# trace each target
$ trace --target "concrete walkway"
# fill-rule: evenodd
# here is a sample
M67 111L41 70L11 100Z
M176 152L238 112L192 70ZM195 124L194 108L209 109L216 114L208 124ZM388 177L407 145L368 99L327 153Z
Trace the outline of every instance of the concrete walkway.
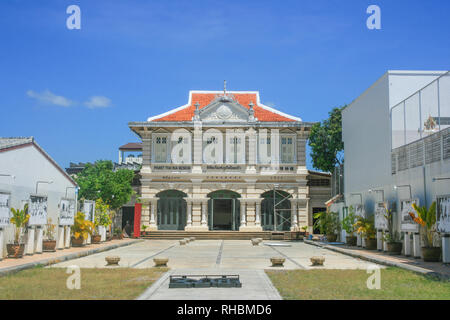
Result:
M46 266L90 255L138 243L144 240L130 239L123 240L113 240L98 244L93 244L82 247L73 247L53 252L44 252L40 254L26 255L22 258L15 259L13 258L7 258L1 261L0 262L0 276L31 268L41 265Z
M169 288L169 275L218 275L218 269L176 269L168 272L143 293L137 300L232 300L280 300L282 299L277 290L272 284L266 273L262 270L236 269L220 269L220 275L239 275L242 286L241 288Z
M450 279L450 266L442 263L443 262L424 262L423 260L399 255L389 255L383 252L375 250L369 250L359 247L351 247L344 245L331 245L321 242L306 240L304 242L307 244L326 249L342 254L383 265L397 267L425 275L432 276L448 280Z
M141 295L138 299L165 299L182 300L186 299L215 300L273 300L282 299L264 271L268 269L284 270L303 269L366 269L372 263L319 247L308 245L302 242L265 241L258 246L253 246L250 240L198 240L181 246L177 240L147 240L130 246L77 259L52 265L53 268L66 267L70 265L77 265L83 268L150 268L154 266L153 257L169 257L168 267L172 269L156 282ZM216 275L239 274L243 288L187 288L179 289L169 288L169 278L171 274L178 275ZM106 255L119 255L121 259L118 267L106 266L105 259ZM326 261L324 267L312 267L309 258L313 256L326 256ZM280 256L286 259L284 267L271 267L270 257Z

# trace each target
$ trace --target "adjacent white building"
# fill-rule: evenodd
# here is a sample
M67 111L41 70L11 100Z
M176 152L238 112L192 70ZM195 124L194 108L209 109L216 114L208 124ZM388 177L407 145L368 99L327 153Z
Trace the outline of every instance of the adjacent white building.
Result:
M75 201L77 195L76 192L77 185L67 173L38 145L33 137L27 138L0 138L0 193L6 201L1 205L6 205L8 209L13 208L23 209L25 203L29 202L31 196L39 196L47 199L46 205L47 217L52 219L52 223L58 225L59 223L61 199L67 199ZM5 248L8 242L13 241L14 227L11 225L7 226L3 225L1 229L2 242L0 250L0 259L4 257L6 253ZM39 248L26 248L28 254L39 252ZM58 233L64 232L64 228L59 228ZM39 232L35 232L35 237L40 236ZM33 232L36 227L33 227ZM38 243L37 240L34 245Z
M348 106L342 112L343 137L345 154L344 173L345 188L343 208L362 204L366 213L374 213L377 202L387 202L397 213L396 230L406 231L408 227L408 216L400 214L405 206L404 200L412 199L427 207L436 199L440 205L438 209L439 214L449 215L447 204L449 200L450 188L450 76L448 71L388 71ZM410 244L405 244L407 251Z

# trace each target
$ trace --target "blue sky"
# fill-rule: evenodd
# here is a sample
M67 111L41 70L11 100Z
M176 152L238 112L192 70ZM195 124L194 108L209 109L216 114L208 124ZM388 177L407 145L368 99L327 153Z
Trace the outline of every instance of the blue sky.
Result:
M39 144L64 168L71 162L109 159L117 161L118 146L138 139L127 127L128 121L144 121L148 117L186 104L189 90L220 90L226 78L228 90L259 90L262 102L308 121L319 121L325 119L330 108L350 103L388 69L450 70L450 2L446 0L416 1L412 0L278 1L202 1L86 0L82 1L48 0L1 0L0 7L0 136L34 136ZM81 7L81 30L68 30L66 26L66 9L71 3ZM370 30L366 28L367 7L372 4L380 5L382 30Z

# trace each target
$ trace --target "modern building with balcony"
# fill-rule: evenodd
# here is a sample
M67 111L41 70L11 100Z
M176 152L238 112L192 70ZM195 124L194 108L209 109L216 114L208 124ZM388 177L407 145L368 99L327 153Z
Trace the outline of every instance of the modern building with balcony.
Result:
M320 207L330 196L330 174L310 173L306 168L305 146L312 124L264 105L260 101L259 92L238 91L228 92L224 91L190 91L187 104L159 115L153 116L142 122L130 122L128 127L142 139L141 198L143 202L141 224L148 226L150 231L160 230L210 231L217 230L244 231L298 231L301 226L312 226L312 204L317 202ZM313 187L308 186L308 178L312 181ZM311 194L310 188L317 190Z
M339 185L345 184L342 194L345 200L345 205L340 204L341 209L360 206L365 214L375 214L377 227L381 231L383 227L382 215L377 216L377 208L381 208L380 203L386 203L396 214L394 224L396 230L404 233L404 253L408 255L420 256L420 247L418 230L407 213L413 211L410 206L412 201L429 207L433 201L437 201L438 229L441 235L450 233L450 74L446 71L388 71L369 88L342 111L343 136L345 155L343 180ZM340 181L336 176L333 181Z

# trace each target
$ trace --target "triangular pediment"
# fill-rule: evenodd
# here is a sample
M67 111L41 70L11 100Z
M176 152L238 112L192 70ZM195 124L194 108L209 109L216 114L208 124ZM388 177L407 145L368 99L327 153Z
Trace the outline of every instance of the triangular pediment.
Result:
M251 112L246 108L241 105L236 101L232 99L218 98L213 101L208 105L200 110L198 114L200 121L205 122L245 122L252 121ZM254 118L253 121L257 121Z

